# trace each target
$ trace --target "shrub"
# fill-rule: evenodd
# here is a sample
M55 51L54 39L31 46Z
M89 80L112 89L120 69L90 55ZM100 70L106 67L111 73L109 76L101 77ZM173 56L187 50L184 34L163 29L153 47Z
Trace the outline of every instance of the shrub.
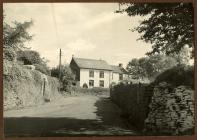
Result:
M62 72L61 79L63 86L64 87L62 87L64 91L69 92L71 92L71 87L74 80L74 76L70 68L71 67L65 66L64 65Z
M47 75L50 75L50 71L46 66L38 64L34 64L35 68L35 70L37 70Z
M24 51L18 51L17 54L17 60L20 61L24 62L25 65L40 64L42 63L42 60L39 53L35 51L31 50L26 50Z
M51 69L51 76L54 77L59 78L59 67L55 67ZM63 73L60 74L63 75Z
M16 52L13 50L15 49L13 49L9 47L10 48L4 48L3 51L3 59L9 60L10 61L14 61L16 58Z
M154 80L153 84L157 84L161 82L167 82L169 84L174 85L172 86L176 87L180 85L190 86L190 87L194 89L194 66L177 66L175 67L174 67L165 71L156 77L155 82Z
M109 89L108 88L94 87L89 89L88 88L89 92L97 93L100 93L109 91Z
M73 92L81 94L82 93L83 94L98 95L105 94L109 93L109 88L102 88L98 87L88 88L83 88L76 86L71 88L73 89L72 90Z

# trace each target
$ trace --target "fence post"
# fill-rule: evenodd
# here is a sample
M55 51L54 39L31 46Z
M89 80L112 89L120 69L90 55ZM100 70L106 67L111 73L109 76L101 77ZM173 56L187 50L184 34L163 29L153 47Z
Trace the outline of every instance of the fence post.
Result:
M43 98L45 96L45 92L46 84L46 79L44 77L43 81L44 79L43 86Z

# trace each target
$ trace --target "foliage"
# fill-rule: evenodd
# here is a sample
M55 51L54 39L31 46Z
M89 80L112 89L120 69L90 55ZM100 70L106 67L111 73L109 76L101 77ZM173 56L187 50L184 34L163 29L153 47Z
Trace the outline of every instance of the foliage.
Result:
M110 88L115 86L116 84L117 83L113 82L110 84Z
M129 4L124 4L122 5L127 6L121 10L120 10L116 12L125 12L130 16L143 16L146 18L142 21L141 21L140 25L134 29L132 31L136 31L141 34L140 40L144 40L146 42L150 42L152 45L152 51L146 54L164 53L165 54L179 53L184 46L187 45L194 50L194 9L192 3L131 3Z
M47 66L47 61L43 58L41 58L39 53L37 51L31 50L24 50L26 51L19 50L21 51L17 51L17 59L19 62L23 62L24 65L34 65L36 70L37 70L47 75L50 75L50 71L48 67Z
M51 70L51 76L54 77L59 78L59 72L60 74L59 66L55 67L54 66ZM64 68L61 64L61 75L63 75L63 68Z
M182 48L178 54L171 54L171 56L175 58L177 61L179 65L188 65L189 63L189 61L191 57L190 51L188 47L183 47L185 48Z
M186 66L180 65L175 67L174 67L165 71L156 77L155 82L154 80L153 84L157 84L161 82L166 82L176 87L180 85L183 85L192 87L194 90L194 66Z
M33 25L33 21L29 21L21 23L20 23L16 21L13 24L15 25L11 26L5 22L5 14L3 17L4 21L3 19L3 51L4 59L6 59L10 61L14 61L16 58L16 51L21 49L24 48L24 43L31 40L33 36L29 34L27 30Z
M8 24L5 22L3 22L3 46L6 47L11 47L17 50L22 48L26 48L24 47L24 43L27 41L30 41L31 40L33 36L28 33L27 30L33 25L33 21L28 21L21 23L20 23L16 21L15 22L13 27Z
M10 61L7 60L3 61L3 86L4 108L5 110L10 109L15 109L19 107L23 107L32 106L36 105L43 104L43 99L47 98L45 97L47 96L43 96L42 91L43 93L42 85L43 87L43 76L37 71L29 70L24 68L20 65L17 63ZM60 96L59 92L58 91L59 84L56 78L54 78L47 76L47 80L46 89L45 95L50 95L50 99L54 99ZM17 104L18 101L22 101L22 104Z
M109 88L94 87L92 88L83 88L76 86L74 87L72 87L72 91L76 93L77 94L84 94L89 95L87 94L94 95L108 95L109 93Z
M133 78L139 79L147 76L146 73L145 69L142 68L142 64L143 64L145 60L146 62L146 58L137 59L135 58L131 60L128 64L126 69L129 71L127 72L129 72L136 77Z
M142 130L144 127L144 121L147 117L148 107L150 102L149 98L151 98L151 96L152 92L146 92L145 90L148 86L148 84L128 84L120 83L116 85L110 90L110 99L121 108L122 112L122 114L121 116L126 118L131 124L140 130Z
M161 55L152 55L148 57L144 57L137 59L136 58L131 60L128 64L126 68L128 72L132 74L133 75L135 79L142 79L147 78L152 79L152 78L154 79L157 75L165 70L170 68L178 64L175 58L169 56Z
M38 64L34 64L35 68L35 70L37 70L47 75L50 75L50 71L48 67L46 65Z
M26 65L41 64L42 62L42 60L39 53L35 51L31 50L27 50L23 51L17 51L17 60L20 61L24 62L25 66Z
M74 75L71 70L69 66L62 66L61 64L61 72L60 79L62 83L62 88L64 91L69 92L71 91L72 83L74 79ZM59 78L59 75L60 71L59 70L59 66L52 68L51 71L51 76L54 77Z
M63 90L68 92L72 91L71 90L72 83L74 79L74 75L71 70L70 67L66 66L64 66L62 72L63 70L63 76L62 74L61 79L63 86Z
M8 61L12 61L16 60L16 56L17 56L15 51L11 48L7 49L9 48L3 48L3 59L10 60Z

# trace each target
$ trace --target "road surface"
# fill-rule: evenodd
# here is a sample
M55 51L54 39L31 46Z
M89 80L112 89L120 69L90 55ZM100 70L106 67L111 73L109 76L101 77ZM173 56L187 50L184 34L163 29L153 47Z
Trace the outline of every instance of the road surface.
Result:
M27 109L4 111L4 118L5 136L87 136L114 135L136 135L137 132L128 127L126 120L120 117L121 113L120 109L113 103L110 101L109 97L102 97L87 95L79 96L63 98L59 99L58 101L47 103L41 106L26 108Z

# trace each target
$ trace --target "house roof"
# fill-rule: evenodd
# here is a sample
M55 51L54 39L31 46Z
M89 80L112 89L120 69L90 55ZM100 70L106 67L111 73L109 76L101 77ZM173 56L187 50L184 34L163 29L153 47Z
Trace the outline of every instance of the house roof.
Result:
M93 59L79 58L74 57L72 58L78 66L80 68L94 69L103 70L107 70L112 71L116 73L126 73L127 75L127 71L125 69L118 66L113 65L109 65L105 60L97 60Z
M118 73L122 73L123 74L124 73L125 74L129 73L123 68L118 66L112 65L110 65L113 72Z
M73 57L73 59L80 69L81 68L95 69L106 70L110 70L110 71L112 70L110 66L106 61L102 60L87 59L85 58L77 58Z

